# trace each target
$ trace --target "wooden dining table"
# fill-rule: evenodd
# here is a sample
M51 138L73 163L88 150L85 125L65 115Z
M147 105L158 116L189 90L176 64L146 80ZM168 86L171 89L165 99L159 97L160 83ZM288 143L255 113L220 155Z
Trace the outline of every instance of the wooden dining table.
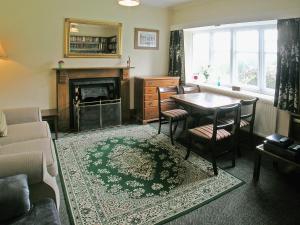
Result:
M187 106L194 109L204 111L213 111L218 108L221 107L230 106L239 103L241 99L233 97L226 96L214 93L208 92L201 92L197 93L181 94L174 95L170 97L172 99L177 103L184 106Z
M233 105L239 103L241 99L222 95L214 93L208 92L200 92L198 93L179 94L170 96L170 98L176 102L177 104L182 106L192 115L193 113L197 113L197 115L202 114L206 116L213 114L216 109L220 107L224 107ZM187 131L191 126L189 121L184 128L179 136L181 136L182 140L186 140L187 138Z

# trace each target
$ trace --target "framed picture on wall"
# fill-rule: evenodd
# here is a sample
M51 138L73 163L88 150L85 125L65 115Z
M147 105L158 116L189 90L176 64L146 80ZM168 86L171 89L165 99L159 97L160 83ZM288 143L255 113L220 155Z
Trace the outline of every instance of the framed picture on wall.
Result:
M148 29L140 28L135 28L134 47L136 49L151 49L155 50L159 49L159 30Z

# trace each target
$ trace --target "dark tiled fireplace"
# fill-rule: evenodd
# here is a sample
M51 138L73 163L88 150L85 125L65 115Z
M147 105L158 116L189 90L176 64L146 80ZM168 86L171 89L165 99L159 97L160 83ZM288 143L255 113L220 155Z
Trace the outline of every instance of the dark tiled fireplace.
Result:
M59 121L58 125L60 131L66 131L75 127L74 119L76 119L74 114L75 110L74 109L77 103L82 104L79 106L92 105L96 102L109 103L115 104L118 98L121 103L119 106L119 111L122 116L122 122L129 120L130 114L129 72L130 68L121 66L117 67L90 67L68 68L59 69L55 67L57 78L57 105ZM111 115L109 107L103 106L101 112L106 113L105 116L108 120ZM91 120L94 115L96 119L97 113L94 113L85 115ZM93 107L85 110L87 111ZM116 109L112 110L116 112Z

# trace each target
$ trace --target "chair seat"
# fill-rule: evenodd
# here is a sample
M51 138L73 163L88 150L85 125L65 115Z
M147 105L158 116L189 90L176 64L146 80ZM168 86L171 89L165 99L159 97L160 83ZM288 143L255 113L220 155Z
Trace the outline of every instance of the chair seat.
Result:
M213 134L213 124L209 124L211 125L207 125L199 127L194 128L189 130L189 132L196 136L206 139L211 139ZM224 129L218 129L217 132L216 139L219 141L223 139L225 139L231 136L231 133L227 131Z
M240 122L240 127L243 127L251 125L250 124L250 122L246 120L241 119Z
M174 110L170 110L161 112L164 117L168 117L170 118L177 119L184 118L188 116L188 112L186 110L180 109L172 109Z

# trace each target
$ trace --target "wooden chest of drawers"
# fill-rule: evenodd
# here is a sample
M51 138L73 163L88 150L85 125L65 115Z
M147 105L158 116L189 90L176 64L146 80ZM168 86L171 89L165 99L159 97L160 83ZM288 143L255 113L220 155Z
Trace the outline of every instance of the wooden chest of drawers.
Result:
M135 106L137 118L140 122L141 120L144 124L148 122L158 120L158 100L157 87L179 86L179 77L157 76L153 77L135 77ZM171 94L166 93L161 95L163 100L164 99L168 98ZM168 106L162 106L162 110L168 110Z

